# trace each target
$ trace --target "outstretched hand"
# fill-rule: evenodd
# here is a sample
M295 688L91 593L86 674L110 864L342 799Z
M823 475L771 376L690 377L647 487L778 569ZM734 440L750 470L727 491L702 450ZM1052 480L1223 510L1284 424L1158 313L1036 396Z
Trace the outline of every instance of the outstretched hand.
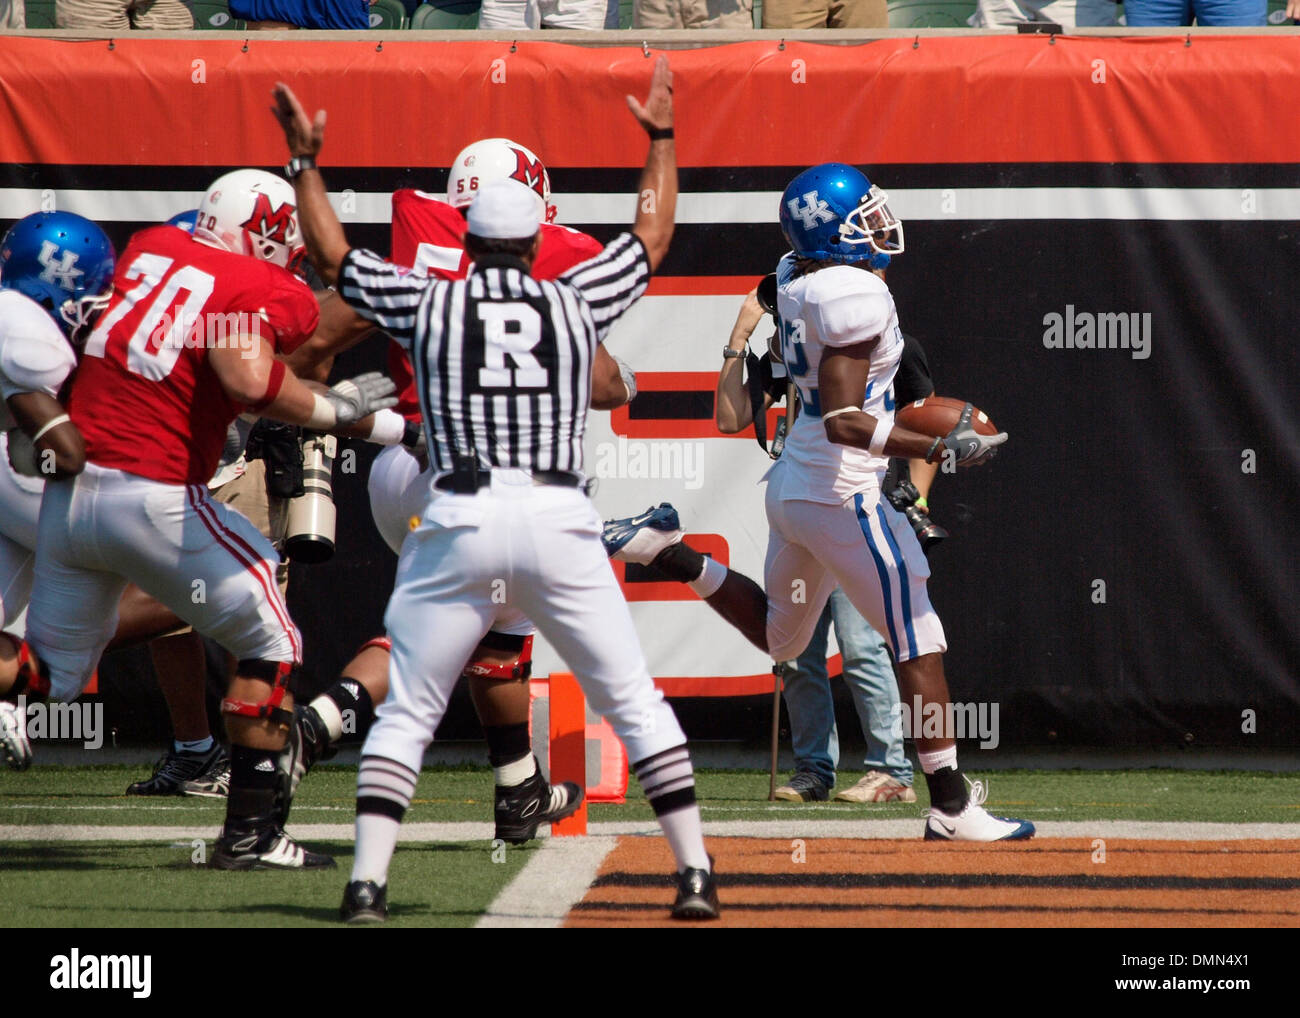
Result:
M273 89L274 105L271 110L282 126L291 156L317 156L323 144L326 114L324 110L318 110L314 120L309 120L298 98L286 84L280 82Z
M672 73L669 69L667 57L662 55L656 60L649 92L644 106L631 95L626 96L628 107L638 122L647 132L673 128Z

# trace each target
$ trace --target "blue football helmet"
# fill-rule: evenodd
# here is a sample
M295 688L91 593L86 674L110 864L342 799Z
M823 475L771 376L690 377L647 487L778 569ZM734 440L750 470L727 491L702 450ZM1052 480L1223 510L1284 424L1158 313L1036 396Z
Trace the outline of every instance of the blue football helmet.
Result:
M110 295L115 263L114 249L107 235L93 221L69 212L41 212L29 215L13 225L0 242L0 288L16 290L43 306L67 335L73 335L88 323L93 314L107 306Z
M887 207L888 196L857 169L842 163L825 163L801 172L787 187L782 197L779 218L782 229L795 254L801 257L847 263L870 260L875 255L897 255L904 251L902 224Z
M192 234L197 220L198 209L192 209L176 214L167 221L167 225L172 225Z

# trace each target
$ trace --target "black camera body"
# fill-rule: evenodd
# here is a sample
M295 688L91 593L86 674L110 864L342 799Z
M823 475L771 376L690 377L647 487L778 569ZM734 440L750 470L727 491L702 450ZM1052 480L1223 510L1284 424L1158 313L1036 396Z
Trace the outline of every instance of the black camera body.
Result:
M931 548L948 537L948 532L936 523L915 504L920 498L920 492L909 479L900 479L898 485L886 496L894 508L904 515L916 534L924 553L928 556Z

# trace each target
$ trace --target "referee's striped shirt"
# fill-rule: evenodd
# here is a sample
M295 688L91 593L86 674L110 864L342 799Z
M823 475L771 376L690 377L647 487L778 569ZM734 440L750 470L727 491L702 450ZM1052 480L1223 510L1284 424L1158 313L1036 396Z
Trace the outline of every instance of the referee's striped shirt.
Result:
M596 348L616 320L645 292L651 274L645 248L633 233L617 236L600 254L549 282L531 278L522 261L506 255L479 258L463 281L419 276L364 249L351 249L343 260L338 290L345 301L410 351L432 462L439 471L452 469L452 452L475 453L482 465L533 470L581 471L586 413L590 404L592 364Z

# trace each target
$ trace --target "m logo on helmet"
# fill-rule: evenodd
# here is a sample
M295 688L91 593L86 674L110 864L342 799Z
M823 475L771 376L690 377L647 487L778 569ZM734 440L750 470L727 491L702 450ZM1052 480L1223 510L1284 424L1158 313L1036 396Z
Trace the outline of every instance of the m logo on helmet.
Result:
M526 153L518 148L512 148L516 158L516 170L510 174L510 178L520 181L540 195L545 199L544 187L545 169L540 159L530 159Z
M277 243L285 245L288 241L288 234L296 212L296 207L286 201L273 211L270 198L264 193L258 192L254 208L250 218L241 224L243 229Z
M792 217L796 217L802 221L804 229L809 230L815 229L820 223L828 223L834 220L835 216L825 201L819 199L817 191L812 191L802 196L805 203L801 208L799 198L794 198L786 203Z
M76 292L77 278L84 275L83 271L75 267L79 255L72 251L61 251L55 242L44 239L38 259L43 268L39 278L44 282L55 284L70 292Z

